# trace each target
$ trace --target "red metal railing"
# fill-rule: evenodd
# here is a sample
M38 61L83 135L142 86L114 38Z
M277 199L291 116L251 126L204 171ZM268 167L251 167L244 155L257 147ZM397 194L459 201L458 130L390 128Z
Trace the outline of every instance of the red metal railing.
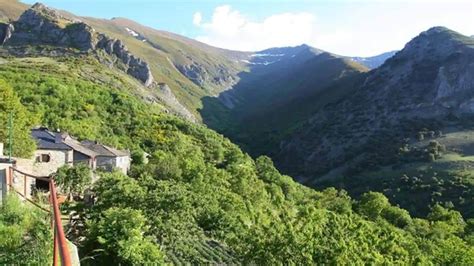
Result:
M54 246L53 265L57 265L57 261L58 249L59 247L59 253L61 260L61 265L65 265L67 266L71 265L70 253L67 245L68 245L62 226L61 215L59 208L55 184L54 180L51 178L50 183L49 181L50 189L51 201L53 206L54 228Z
M28 174L10 166L7 181L9 187L29 201L33 202L28 199L25 190L23 195L14 188L13 183L13 175L15 171L25 176L25 187L26 185L26 177L28 177L47 182L49 183L50 195L50 202L53 212L52 227L54 235L53 244L53 265L58 265L58 255L62 266L71 266L71 256L68 248L68 244L63 230L56 188L54 180L52 177L41 177Z

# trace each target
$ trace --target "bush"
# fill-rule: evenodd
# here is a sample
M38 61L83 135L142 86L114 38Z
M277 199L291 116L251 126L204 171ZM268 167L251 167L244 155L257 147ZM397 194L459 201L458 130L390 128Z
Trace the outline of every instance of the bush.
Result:
M92 179L91 177L92 173L90 169L87 165L81 163L77 165L73 166L65 165L59 168L57 172L54 176L54 179L57 184L64 193L73 194L78 195L82 193L85 189L91 183Z
M381 193L375 192L367 192L362 195L358 203L357 208L359 213L367 217L372 220L376 220L381 214L383 210L390 206L388 199Z
M382 211L382 217L395 226L400 227L398 228L403 228L410 224L411 222L411 218L408 212L408 211L405 210L394 206L390 206Z
M141 265L152 264L156 265L163 264L165 256L161 251L158 245L151 238L144 236L147 232L146 219L140 211L129 208L121 208L113 207L103 212L103 216L93 222L90 230L89 241L94 241L104 250L99 253L98 261L116 264L135 265Z
M20 264L29 265L47 265L52 263L52 235L49 215L38 208L25 205L27 202L23 203L18 199L16 195L10 195L0 208L0 265L16 265Z
M20 102L19 98L11 87L4 81L0 79L0 120L2 124L0 127L0 142L5 143L5 151L9 150L9 132L7 127L10 113L13 115L13 145L12 150L13 156L28 158L33 152L35 150L36 144L32 139L30 135L30 128L36 123L34 115L28 112L24 106Z

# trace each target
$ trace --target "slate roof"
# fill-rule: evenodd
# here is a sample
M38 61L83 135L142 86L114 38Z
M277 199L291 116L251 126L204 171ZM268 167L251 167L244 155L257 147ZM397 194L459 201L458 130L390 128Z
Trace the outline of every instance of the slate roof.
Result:
M56 134L62 134L60 133L54 133L44 128L37 128L31 130L31 136L36 140L38 149L57 150L71 150L71 147L61 142L62 143L56 143Z
M31 133L32 137L37 141L39 149L66 150L70 150L72 149L85 155L90 157L105 156L110 157L114 157L129 156L130 154L128 151L118 150L96 142L88 140L80 142L72 137L65 133L56 133L52 132L45 128L32 129ZM56 142L56 137L62 141L59 143Z
M98 156L116 157L125 156L129 156L130 154L126 151L118 150L107 146L96 142L94 141L87 140L81 142L82 146L83 146L95 152L97 157Z
M98 155L93 151L84 146L78 141L70 137L68 137L64 139L64 143L69 146L74 150L83 154L89 157L94 157Z

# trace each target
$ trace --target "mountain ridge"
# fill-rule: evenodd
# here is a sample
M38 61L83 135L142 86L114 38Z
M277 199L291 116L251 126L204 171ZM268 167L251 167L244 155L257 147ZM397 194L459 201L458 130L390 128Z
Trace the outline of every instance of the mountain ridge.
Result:
M422 33L407 44L404 49L388 60L381 66L371 72L362 85L352 97L330 108L333 115L339 114L340 119L344 119L342 114L358 114L357 119L361 121L367 118L366 122L380 123L380 119L375 119L373 115L386 114L385 120L394 122L401 117L408 119L417 117L426 118L448 115L452 113L449 107L448 102L436 97L436 90L440 85L444 86L443 68L439 66L433 69L433 64L454 64L448 60L459 60L460 64L469 64L471 59L464 60L458 55L453 58L448 58L449 55L458 53L457 49L464 50L471 58L473 50L466 45L459 45L457 38L461 36L445 28L436 27ZM312 118L310 124L319 124L315 121L326 120L324 112ZM461 112L465 109L464 104L469 104L469 99L463 103L458 103L450 106L458 106L454 111ZM373 103L364 105L371 108L365 110L358 107L363 105L350 103L353 101L366 101ZM441 37L452 36L448 34L452 34L453 38L440 43L435 41ZM473 87L472 83L467 79L466 89ZM440 49L438 54L432 56L433 49ZM398 102L389 102L395 94ZM334 148L342 145L333 143L329 145ZM461 94L457 100L467 100ZM377 124L370 126L364 128L377 128ZM316 127L305 131L318 131ZM430 62L435 57L439 63ZM458 77L453 80L466 80ZM446 47L450 48L450 52L446 52ZM347 119L356 119L352 115ZM409 90L416 86L416 91ZM352 136L358 136L353 131ZM444 49L437 48L445 45ZM322 153L319 158L325 157ZM421 102L427 104L417 105ZM359 113L352 109L358 109ZM312 165L318 165L315 161ZM314 155L309 157L315 159ZM464 73L468 73L470 68ZM410 77L410 81L405 80ZM454 88L450 86L448 90ZM340 110L335 113L335 109Z

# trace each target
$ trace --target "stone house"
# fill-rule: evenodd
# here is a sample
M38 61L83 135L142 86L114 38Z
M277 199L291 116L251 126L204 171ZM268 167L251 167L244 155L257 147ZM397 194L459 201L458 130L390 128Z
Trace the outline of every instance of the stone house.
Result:
M51 174L56 172L59 167L66 165L73 165L73 149L69 146L59 140L61 139L57 137L58 134L53 133L44 128L31 129L31 135L34 140L36 140L37 147L32 158L26 159L17 158L17 167L28 173L33 173L38 176L48 176Z
M92 170L101 169L107 171L112 171L113 169L117 169L126 174L129 170L131 161L130 156L130 152L125 150L119 150L99 143L94 141L86 140L82 142L75 139L66 133L52 132L45 128L32 129L32 135L37 141L41 141L40 137L44 135L50 136L48 139L49 143L48 147L54 147L59 150L65 147L69 148L63 164L71 164L73 165L81 163L87 164ZM43 157L36 159L41 161Z
M112 148L94 141L79 141L73 138L66 133L51 132L46 128L36 128L31 130L31 136L37 142L37 147L31 158L15 158L10 162L3 154L3 144L0 142L0 198L4 198L7 188L7 181L8 170L11 165L23 172L37 176L47 177L56 172L59 167L66 165L75 165L81 163L86 163L92 170L101 169L107 171L111 171L117 169L126 174L130 167L131 160L129 151L120 150ZM11 178L11 184L19 192L28 198L31 197L33 188L48 190L48 183L23 176L23 175L16 173Z
M3 172L5 176L10 166L17 168L24 172L38 176L46 177L56 172L58 168L64 165L72 165L73 161L73 149L63 143L56 141L54 134L46 130L40 129L32 129L31 134L32 138L36 140L37 147L31 158L13 158L13 162L8 162L8 158L1 153L0 156L0 161L4 162L0 164L0 168ZM47 182L40 181L15 173L11 178L11 182L15 189L26 197L31 197L33 187L34 188L48 189L48 185ZM1 180L3 184L7 184L6 180Z

